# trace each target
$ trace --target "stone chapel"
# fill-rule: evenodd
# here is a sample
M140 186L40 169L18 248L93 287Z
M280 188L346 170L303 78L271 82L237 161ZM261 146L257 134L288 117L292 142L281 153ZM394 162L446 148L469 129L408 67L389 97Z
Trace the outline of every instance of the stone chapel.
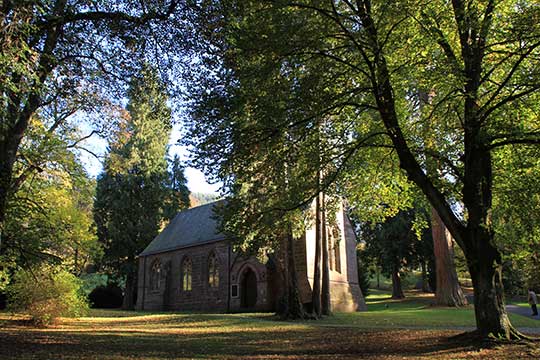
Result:
M181 211L170 223L146 248L139 256L137 300L137 310L181 310L215 312L274 311L277 305L280 279L272 260L262 263L254 257L245 257L233 251L228 238L217 230L217 221L215 217L214 209L222 204L223 200ZM330 286L332 311L341 311L350 312L365 309L365 303L358 282L356 251L356 239L350 222L342 205L336 215L336 224L329 233ZM313 281L315 246L315 232L313 228L306 231L302 241L296 241L296 261L300 287L300 297L305 304L311 302L311 285Z

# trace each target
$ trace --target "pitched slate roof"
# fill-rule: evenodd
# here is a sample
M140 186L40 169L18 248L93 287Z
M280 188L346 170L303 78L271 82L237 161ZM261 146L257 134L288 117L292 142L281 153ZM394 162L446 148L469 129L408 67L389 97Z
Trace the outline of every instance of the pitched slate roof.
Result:
M218 221L216 218L214 210L217 206L222 206L224 199L211 203L192 208L179 212L169 224L144 250L139 256L144 256L173 250L185 247L207 243L226 239L226 236L218 231Z

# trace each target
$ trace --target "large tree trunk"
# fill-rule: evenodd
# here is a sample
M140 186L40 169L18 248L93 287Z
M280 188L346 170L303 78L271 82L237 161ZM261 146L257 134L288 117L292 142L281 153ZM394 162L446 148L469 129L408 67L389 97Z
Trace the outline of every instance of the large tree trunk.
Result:
M477 330L482 337L493 335L506 339L517 338L521 336L518 331L514 329L510 322L505 308L504 295L502 280L502 267L501 256L497 248L492 245L492 236L484 229L478 229L478 231L468 233L470 238L469 243L475 245L468 253L467 259L474 288L474 302Z
M287 299L287 310L285 315L284 313L284 318L291 319L304 319L306 316L300 297L300 293L298 285L298 276L296 266L296 262L294 244L294 239L291 228L289 230L286 237L286 267L287 273L286 277L287 281L285 290Z
M13 168L16 158L16 156L28 120L19 126L22 128L18 131L13 131L6 134L6 139L0 140L0 248L3 246L2 241L2 237L8 199L12 184Z
M321 299L322 307L321 311L323 315L331 315L330 283L329 276L329 258L328 241L328 237L326 223L326 213L325 198L324 194L321 194L322 211L321 220L321 236L322 244L321 242L322 254L322 286Z
M492 197L492 179L491 154L482 146L472 140L483 135L479 129L473 129L473 131L466 131L465 136L466 152L468 156L465 162L465 171L466 179L463 192L465 206L468 212L468 223L463 235L464 252L466 257L474 288L474 300L477 330L480 335L484 337L491 335L501 338L509 339L522 337L518 331L511 325L505 308L504 293L502 279L502 260L501 254L495 243L491 217ZM473 105L469 105L471 112L475 109Z
M312 297L313 315L320 318L322 309L321 308L321 228L320 205L320 198L318 195L316 198L315 213L315 248L314 269L313 286Z
M474 287L475 310L478 333L485 337L492 335L499 338L509 339L521 336L510 324L504 305L504 296L501 278L501 256L494 243L494 234L490 215L492 207L492 175L490 149L490 136L485 129L485 120L479 106L479 88L483 72L482 65L485 47L482 43L487 35L488 25L480 32L470 26L477 26L478 22L470 20L466 15L476 15L464 7L464 2L452 1L460 33L460 43L464 61L463 69L458 70L464 74L464 99L462 120L464 133L464 152L463 156L464 172L461 180L463 184L463 204L467 212L467 224L455 214L445 194L433 184L409 147L398 119L390 73L382 48L376 23L372 17L370 1L361 1L358 12L372 51L380 56L375 57L372 66L373 95L376 101L379 113L399 158L400 165L407 173L409 180L415 183L424 193L464 252L466 256Z
M130 271L127 275L122 306L123 311L124 310L134 310L134 295L136 283L136 277L135 273Z
M405 298L405 296L402 289L401 280L398 266L394 266L392 273L392 298L395 299L400 299Z
M431 217L434 251L436 266L436 292L435 301L437 305L457 307L467 305L467 301L460 286L454 262L453 241L451 236L438 214L436 210L432 207L432 213Z

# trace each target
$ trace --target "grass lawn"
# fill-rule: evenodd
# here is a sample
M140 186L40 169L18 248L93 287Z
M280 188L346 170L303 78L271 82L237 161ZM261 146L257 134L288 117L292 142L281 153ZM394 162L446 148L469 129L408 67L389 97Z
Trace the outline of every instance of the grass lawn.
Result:
M481 359L540 358L540 351L535 345L525 344L498 345L494 344L475 345L450 337L463 331L452 327L466 328L472 326L474 322L471 309L448 309L429 306L430 298L415 296L405 301L390 301L385 293L376 293L368 299L369 312L338 315L321 320L297 323L277 321L272 314L203 314L153 313L93 310L89 317L77 319L62 319L54 326L47 328L35 328L24 323L22 316L12 316L8 313L0 313L0 359L167 359L171 358L182 359L350 359L360 358L371 359L381 358L388 359L419 358L442 359ZM540 327L540 322L522 318L513 320L517 326Z
M346 313L339 313L334 316L323 320L323 323L334 324L345 324L349 326L355 326L371 328L415 328L436 329L459 328L475 328L474 307L470 305L459 309L433 306L433 295L419 292L408 292L406 298L402 300L392 300L389 292L370 289L371 293L366 300L368 307L368 312ZM509 314L512 324L518 328L537 329L540 333L540 321L513 314ZM515 304L522 305L528 307L528 304Z

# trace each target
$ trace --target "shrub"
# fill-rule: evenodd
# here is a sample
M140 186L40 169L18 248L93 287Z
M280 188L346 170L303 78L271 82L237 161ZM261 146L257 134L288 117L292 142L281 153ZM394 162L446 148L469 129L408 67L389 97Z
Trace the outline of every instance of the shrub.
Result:
M97 308L117 308L121 306L123 301L123 296L122 289L114 284L110 283L106 286L99 286L94 289L89 295L89 300L92 307Z
M75 317L83 315L88 310L88 304L86 299L82 294L80 290L81 284L80 280L69 272L50 266L42 266L27 270L21 270L17 272L8 288L8 307L11 311L24 312L30 315L33 322L37 325L47 325L53 323L57 317Z

